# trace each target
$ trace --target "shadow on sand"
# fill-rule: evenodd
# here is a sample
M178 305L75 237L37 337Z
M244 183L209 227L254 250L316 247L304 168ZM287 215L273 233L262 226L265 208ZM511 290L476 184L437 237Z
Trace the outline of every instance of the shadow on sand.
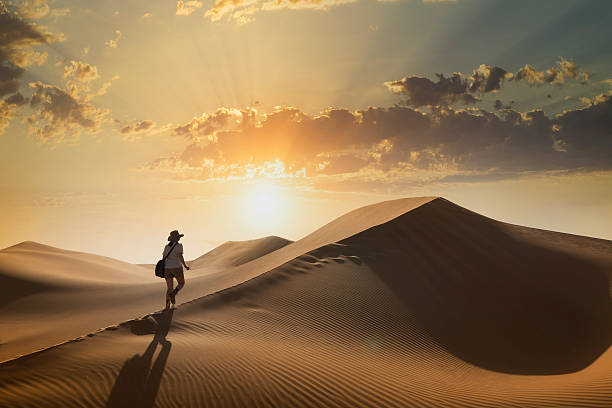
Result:
M365 231L340 242L351 247L411 311L438 344L459 358L485 369L514 374L546 375L576 372L588 366L612 344L612 304L606 267L588 257L590 245L612 247L604 241L512 226L489 219L442 199L437 199L387 223ZM559 249L571 241L584 248L582 257Z
M174 310L169 310L151 317L155 322L150 319L136 322L130 327L133 333L139 335L154 334L153 339L142 355L136 354L125 362L112 389L106 406L107 408L134 407L140 408L153 407L159 388L162 376L171 348L171 343L165 338L169 330ZM153 364L153 356L158 344L161 345L161 350Z

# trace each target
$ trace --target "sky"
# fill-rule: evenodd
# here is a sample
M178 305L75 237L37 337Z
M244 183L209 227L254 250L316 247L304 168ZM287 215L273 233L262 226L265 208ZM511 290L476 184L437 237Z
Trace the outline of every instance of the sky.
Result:
M612 1L406 0L316 0L118 1L0 0L0 248L31 240L62 248L100 254L135 263L155 263L171 229L181 230L187 259L194 259L221 243L276 235L295 241L346 212L368 204L402 197L441 196L486 216L510 223L612 240L612 42Z

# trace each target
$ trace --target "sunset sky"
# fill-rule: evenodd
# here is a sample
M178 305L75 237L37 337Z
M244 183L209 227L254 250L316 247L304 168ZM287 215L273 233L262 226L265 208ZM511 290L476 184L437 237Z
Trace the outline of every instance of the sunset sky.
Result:
M356 207L393 198L438 195L487 216L518 224L612 240L612 1L406 0L388 1L348 0L89 1L17 0L0 2L0 226L0 248L30 240L68 249L97 253L136 263L155 263L170 229L183 231L186 259L193 259L222 242L276 235L295 240Z

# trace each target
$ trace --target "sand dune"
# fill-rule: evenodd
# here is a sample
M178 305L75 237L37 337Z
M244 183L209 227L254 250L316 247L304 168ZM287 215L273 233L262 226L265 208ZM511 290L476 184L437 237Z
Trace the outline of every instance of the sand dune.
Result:
M216 281L217 290L198 293L171 313L157 313L125 322L94 335L0 365L0 406L105 406L110 407L143 406L416 407L572 407L612 407L612 378L610 276L612 272L612 242L501 223L469 211L443 199L431 197L390 201L351 212L293 244L275 238L228 245L200 258L199 271L208 263L228 266L194 276L187 285L198 290Z
M130 264L107 257L60 249L30 241L26 241L0 251L0 281L2 296L0 303L0 361L12 358L54 345L145 314L163 308L164 280L154 277L152 265L147 267ZM226 271L234 266L256 258L290 242L278 237L268 237L260 240L227 243L193 261L194 270L188 272L188 276L193 279L179 299L190 300L235 284L235 276L226 276Z
M25 242L0 251L0 275L4 302L0 301L0 361L5 360L84 335L119 322L137 317L162 308L165 289L158 278L153 277L152 267L132 265L109 258L60 249L32 242ZM320 246L342 239L371 226L378 225L433 198L429 197L386 202L361 208L345 215L294 243L279 237L269 237L258 240L226 243L194 261L194 268L187 273L189 283L178 298L178 302L198 298L244 282Z
M272 236L246 241L228 241L191 262L191 266L196 269L203 268L219 267L224 268L242 265L262 256L275 251L293 242L280 237Z

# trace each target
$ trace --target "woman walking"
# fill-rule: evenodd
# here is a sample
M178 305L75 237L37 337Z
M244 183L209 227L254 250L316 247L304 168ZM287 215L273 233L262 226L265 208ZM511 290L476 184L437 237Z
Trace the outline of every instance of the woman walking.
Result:
M183 247L179 240L185 235L180 233L176 230L172 230L168 238L169 243L165 247L163 251L163 255L165 258L165 274L164 276L167 284L166 301L165 309L170 309L170 304L175 305L176 301L175 296L184 286L185 282L182 266L187 270L191 269L187 266L183 257ZM177 280L177 286L173 290L174 278Z

